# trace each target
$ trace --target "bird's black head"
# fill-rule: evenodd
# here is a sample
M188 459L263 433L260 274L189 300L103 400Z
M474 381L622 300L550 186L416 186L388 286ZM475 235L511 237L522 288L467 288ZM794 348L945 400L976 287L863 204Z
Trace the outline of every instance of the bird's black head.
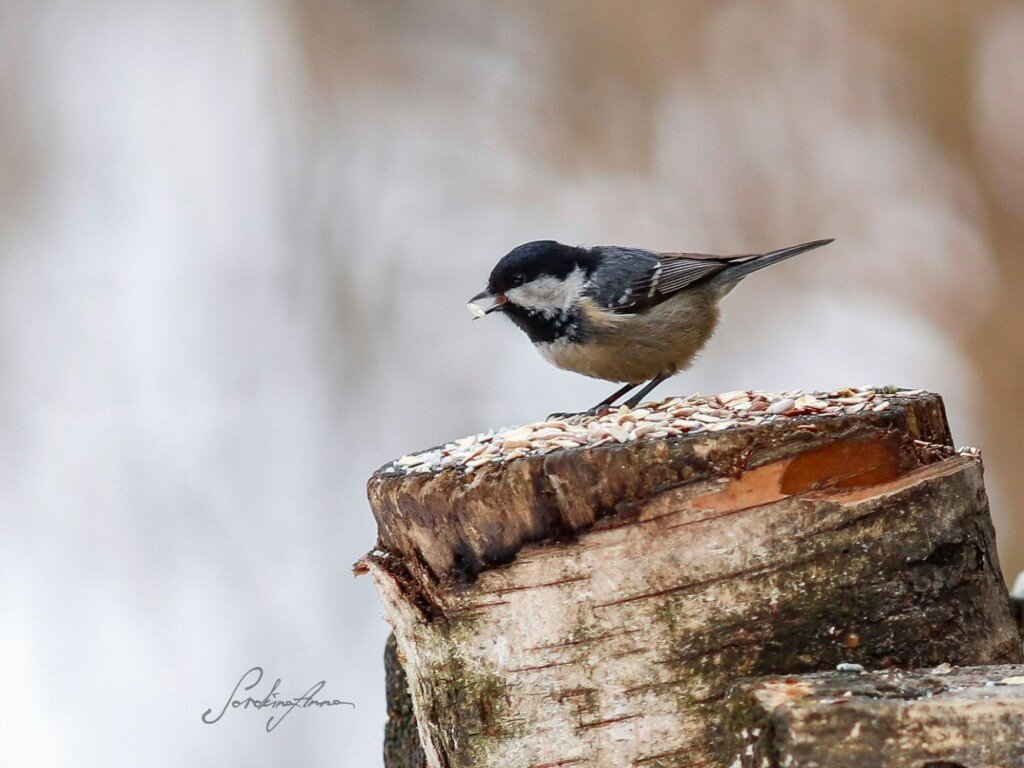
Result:
M597 256L588 249L570 246L548 240L530 242L517 247L504 256L492 270L486 291L471 299L469 308L476 316L501 311L527 332L534 342L546 341L580 332L578 303L587 293L590 278L596 266ZM476 302L490 298L494 303L485 310Z
M581 269L588 274L590 270L590 261L588 252L584 249L566 245L550 240L540 240L519 245L503 257L493 269L488 280L488 289L493 295L506 294L512 290L546 277L563 282L577 269Z

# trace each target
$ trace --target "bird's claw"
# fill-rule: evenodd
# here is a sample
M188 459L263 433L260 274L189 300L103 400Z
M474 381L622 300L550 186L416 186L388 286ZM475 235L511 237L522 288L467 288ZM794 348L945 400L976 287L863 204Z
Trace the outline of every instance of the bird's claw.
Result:
M547 421L566 420L576 416L581 415L579 413L559 412L554 412L547 415L546 419Z
M562 421L580 417L592 417L611 409L607 406L601 405L579 412L558 412L552 413L547 416L547 421L553 421L558 420Z

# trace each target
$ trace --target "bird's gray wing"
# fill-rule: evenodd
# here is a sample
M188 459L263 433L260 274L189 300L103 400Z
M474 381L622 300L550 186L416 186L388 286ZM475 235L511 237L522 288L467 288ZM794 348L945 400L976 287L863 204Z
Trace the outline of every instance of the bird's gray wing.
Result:
M731 256L685 253L658 253L636 249L604 248L605 255L595 283L601 286L599 293L594 297L599 304L615 312L626 313L641 311L690 286L699 281L716 275L728 267L756 258L756 254Z

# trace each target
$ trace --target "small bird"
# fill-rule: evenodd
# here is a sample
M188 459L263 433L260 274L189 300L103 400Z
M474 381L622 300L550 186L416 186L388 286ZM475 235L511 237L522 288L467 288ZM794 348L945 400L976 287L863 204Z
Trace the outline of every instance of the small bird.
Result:
M487 288L469 301L468 308L476 318L500 311L524 331L541 354L555 366L594 378L625 383L621 388L589 410L590 414L610 405L644 383L648 383L624 403L633 408L664 380L687 367L711 336L719 320L718 302L749 274L809 250L831 243L834 239L823 239L759 254L724 256L687 253L664 253L614 246L578 247L547 240L528 242L513 249L500 260L489 276ZM479 304L490 299L489 307Z

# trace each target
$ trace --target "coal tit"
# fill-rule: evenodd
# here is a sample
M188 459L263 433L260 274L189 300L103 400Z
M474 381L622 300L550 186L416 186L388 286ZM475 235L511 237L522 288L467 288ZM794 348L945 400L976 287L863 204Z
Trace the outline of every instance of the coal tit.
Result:
M468 306L476 318L499 311L512 320L552 365L595 378L624 383L623 387L590 410L606 407L647 381L646 385L624 404L633 408L665 379L688 366L713 333L719 318L718 302L747 275L805 251L828 244L833 239L824 239L760 254L725 256L684 253L661 253L640 249L609 246L575 247L548 240L525 243L506 254L491 271L486 290L471 299Z

